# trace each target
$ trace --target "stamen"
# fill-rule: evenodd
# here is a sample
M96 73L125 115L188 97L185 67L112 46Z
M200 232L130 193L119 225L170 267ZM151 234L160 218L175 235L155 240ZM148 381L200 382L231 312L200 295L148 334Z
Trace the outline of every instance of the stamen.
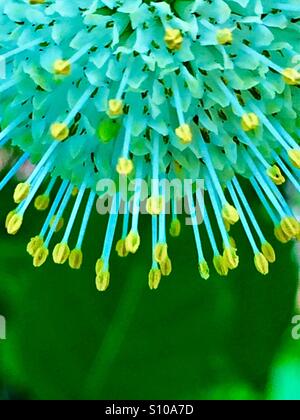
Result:
M142 188L143 166L143 160L140 158L136 160L138 161L137 166L136 174L135 187L133 202L132 215L133 213L132 220L132 227L131 231L137 233L138 231L138 224L140 212L141 198Z
M233 40L233 34L232 30L228 28L224 28L217 31L216 37L217 41L220 45L227 45L232 44Z
M27 118L27 114L25 113L23 113L18 117L4 129L0 132L0 147L2 147L8 142L10 138L9 136L12 131L16 128L17 128L20 123L25 122L23 121Z
M52 189L53 189L57 179L56 177L52 177L50 181L48 186L45 192L41 195L37 196L34 202L34 204L35 208L39 211L44 211L48 209L50 202L50 196Z
M261 244L261 248L262 252L269 262L271 263L275 262L276 256L273 247L267 241L259 225L255 216L239 183L236 177L232 179L232 183L234 186L250 219L255 230L260 240Z
M270 165L262 155L257 148L253 143L245 132L241 130L239 130L238 134L240 139L242 138L244 144L246 144L251 150L255 156L263 165L267 170L270 166Z
M1 59L3 60L7 60L7 59L23 52L27 50L29 50L43 42L43 41L40 37L39 39L32 41L14 49L1 55Z
M117 166L117 172L121 175L127 176L131 174L133 171L134 167L133 162L127 157L129 157L129 153L131 138L132 127L133 121L133 117L130 113L124 123L125 125L125 136L122 151L121 157L119 159Z
M131 60L130 58L127 66L123 74L119 87L118 91L116 95L116 100L121 100L122 97L125 89L128 83L128 80L130 76L131 68Z
M48 174L52 163L50 160L39 172L34 180L34 182L26 199L19 205L18 210L23 215L29 206L39 188ZM30 186L31 185L28 180L27 182Z
M164 40L168 49L175 51L181 49L183 41L183 37L180 30L179 29L175 29L168 27L170 28L166 28L165 33Z
M230 193L234 203L239 212L242 224L250 244L253 250L254 254L254 263L256 268L260 273L264 275L268 274L269 270L269 264L267 259L262 252L260 252L256 244L246 218L240 205L239 201L231 183L227 183L227 187Z
M215 217L216 217L219 228L225 247L230 247L229 239L223 220L221 216L220 208L219 208L214 190L210 179L209 176L206 176L206 180L207 188L214 211Z
M191 189L188 193L188 200L190 212L190 215L192 223L195 241L198 255L199 267L199 272L202 278L206 280L209 278L209 271L208 266L205 260L203 253L202 245L199 231L197 217L196 209Z
M97 194L92 191L91 190L88 200L84 214L79 234L77 243L75 248L77 249L81 249L84 239L88 223L94 203L96 195Z
M263 177L263 178L266 182L272 191L275 197L276 197L278 201L281 205L287 216L288 215L293 216L293 214L290 207L283 196L280 191L268 177L264 176Z
M292 164L295 169L298 170L300 169L300 150L298 149L290 149L287 154L289 159L289 163Z
M158 218L157 216L152 216L152 267L149 273L148 280L148 282L150 290L157 290L159 286L161 280L162 274L159 268L158 269L158 264L155 258L154 257L158 239L158 232L157 228Z
M95 89L95 88L96 87L92 86L87 89L86 90L74 106L66 118L63 122L66 126L69 126L72 122L75 117L78 113L83 107L88 100L89 98L90 100L91 95Z
M179 237L181 232L181 225L180 221L177 216L177 201L176 197L173 197L172 200L172 220L169 233L173 237Z
M147 201L146 208L147 212L151 215L158 215L162 212L164 204L163 199L160 195L159 188L159 180L160 158L160 139L156 131L153 135L153 146L152 169L151 192L151 197L149 197Z
M32 183L32 182L39 173L40 171L52 155L58 145L58 143L54 142L56 143L52 143L50 147L48 149L44 154L42 158L38 164L35 168L35 169L27 180L27 182L30 186Z
M133 121L133 115L131 114L129 114L125 122L124 121L125 127L125 134L122 152L122 156L125 158L128 158L129 154L130 145L132 129Z
M109 266L109 260L111 252L116 228L119 214L120 198L120 196L118 192L114 197L112 203L111 213L110 214L104 242L103 250L101 259L103 260L104 264L104 270L108 270Z
M246 53L259 58L260 62L266 65L277 72L277 73L282 74L284 69L276 64L274 63L269 59L263 55L259 53L253 49L249 47L244 44L240 44L240 49L245 51Z
M172 86L174 97L175 106L178 118L179 123L179 127L175 130L176 134L179 138L183 144L190 144L192 140L192 133L189 125L187 124L186 124L184 115L182 107L182 103L180 95L176 78L173 74L172 77Z
M252 177L251 176L250 181L253 187L261 202L265 208L272 221L274 225L277 225L278 224L280 220L279 219L269 204L264 194L264 193L258 183L254 177Z
M123 220L122 235L121 239L117 242L116 249L117 252L119 256L123 258L128 256L129 253L126 248L126 238L128 234L129 220L130 213L129 212L128 203L126 200L124 204L125 205L124 212Z
M279 143L283 146L285 150L289 150L290 148L283 138L281 136L273 126L269 120L254 103L251 103L250 106L259 117L262 122L269 131Z
M14 80L13 79L1 84L0 87L0 93L2 93L17 85L17 84L22 80L18 78Z
M15 175L28 159L29 158L29 154L28 153L24 153L23 155L14 165L2 180L0 183L0 192L7 184Z
M280 166L287 176L289 180L293 185L298 192L300 192L300 188L299 181L298 182L292 173L288 168L280 157L275 153L273 153L273 155L274 159L278 162L279 166Z
M289 145L292 149L293 148L300 150L300 148L296 141L292 138L290 134L286 131L278 121L273 118L272 117L271 123L273 126L283 138Z
M165 208L166 203L164 203L163 208L159 215L159 242L162 243L166 243L166 206ZM166 186L164 181L161 186L161 196L164 197L166 196Z
M92 48L93 44L94 43L88 43L88 44L84 46L79 50L72 56L70 58L68 61L72 64L74 64L76 62Z
M69 76L71 73L72 68L71 63L67 60L66 60L59 59L55 61L53 67L54 73L57 75L65 76Z
M223 207L227 204L228 204L218 178L217 174L213 165L206 145L203 139L201 134L200 133L201 139L203 141L199 141L199 147L201 152L203 156L210 176L213 184L217 192L222 204Z
M239 258L236 253L236 249L232 247L226 230L225 225L221 216L221 210L218 204L216 196L211 182L208 175L206 181L209 194L213 207L215 216L220 230L223 241L224 246L224 250L223 257L229 269L233 270L238 267L239 262Z
M216 82L219 87L228 99L233 107L236 114L241 117L245 114L245 110L243 108L240 104L237 98L228 88L221 79L217 79Z
M246 235L253 250L254 254L258 254L259 250L256 244L253 236L249 226L247 220L241 207L237 196L233 188L232 184L228 181L227 186L228 190L231 196L235 206L238 210L240 215L241 222L245 231Z
M66 192L69 182L67 181L63 181L55 197L55 199L52 205L39 235L43 239L45 235L52 219L55 214L62 199Z
M208 235L209 239L214 255L215 256L220 255L211 225L210 221L204 201L204 199L200 191L198 191L200 190L196 191L196 196L201 209L202 207L203 209L203 215L205 227Z
M45 247L48 248L50 242L55 232L60 220L61 219L66 208L72 195L73 186L74 185L70 184L69 185L62 201L59 208L52 226L51 226L47 236L45 240Z
M154 269L158 267L158 263L156 258L155 257L158 241L158 216L153 216L151 217L152 223L152 268Z
M299 5L292 4L286 3L277 3L276 6L277 9L288 12L300 12L300 10Z
M86 190L86 185L87 184L83 183L80 188L74 204L70 218L64 235L62 241L64 243L68 243L69 238L79 210Z
M157 290L161 281L161 277L162 275L160 269L157 267L151 269L149 274L148 281L149 286L150 290Z
M242 189L236 177L232 179L232 184L233 184L242 203L251 221L253 226L256 231L259 238L262 244L266 242L266 239L262 232L262 231L253 212Z
M276 209L282 218L284 218L285 214L280 204L276 199L276 198L271 190L268 186L263 177L260 173L249 154L246 153L242 154L244 155L245 159L255 178L256 178L267 194L273 205Z

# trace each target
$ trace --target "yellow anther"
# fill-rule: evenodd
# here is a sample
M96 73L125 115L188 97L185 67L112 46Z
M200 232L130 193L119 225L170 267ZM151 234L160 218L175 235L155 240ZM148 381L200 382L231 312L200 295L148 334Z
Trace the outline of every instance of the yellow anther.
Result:
M81 250L82 249L75 249L71 251L69 258L69 264L70 268L77 270L78 270L81 268L83 260L83 254Z
M158 243L155 248L154 253L154 257L155 261L161 264L162 263L168 258L168 245L165 243Z
M162 275L160 269L156 268L152 268L149 274L148 281L149 279L149 286L151 290L157 290L159 286L161 279Z
M175 132L177 136L180 140L182 144L189 144L191 143L193 138L190 126L187 124L182 124L182 125L177 128L176 128Z
M125 244L126 250L130 253L135 254L139 248L140 246L140 237L138 233L136 232L131 231L128 235L125 240Z
M121 157L120 159L119 157L118 163L116 168L117 172L121 175L127 176L131 174L133 172L134 168L134 166L132 160L125 158Z
M107 271L103 271L96 276L96 287L98 291L103 292L107 290L109 286L110 280L110 273Z
M283 231L281 226L279 225L274 228L274 234L277 240L282 243L284 244L289 242L292 238L292 237L288 235Z
M227 232L230 232L231 226L231 224L227 221L229 220L223 219L224 225Z
M118 255L118 256L123 258L128 256L129 252L126 247L125 239L121 239L117 242L116 247L116 251Z
M282 75L284 80L286 84L294 86L299 85L300 85L300 72L299 72L294 68L287 68L283 70Z
M299 232L299 223L294 217L288 216L290 217L286 217L281 220L280 225L283 231L288 237L292 238L297 236Z
M232 270L237 268L239 263L239 258L236 252L236 249L232 247L226 247L224 250L223 256L226 263L229 269Z
M165 32L164 40L167 46L170 50L178 50L181 48L183 41L183 37L181 31L177 29L167 28Z
M74 187L71 194L74 198L75 197L78 195L79 189L76 187Z
M264 244L263 242L261 249L263 254L268 261L270 263L274 263L276 259L276 255L274 249L270 243L266 242Z
M53 261L57 264L63 265L68 259L70 254L70 250L69 246L65 243L60 243L56 245L53 251Z
M8 226L11 220L16 213L17 213L16 210L13 210L11 211L7 214L5 224L5 228L8 229Z
M110 99L108 103L108 115L112 117L119 117L117 116L123 115L124 109L124 105L122 100L118 99Z
M60 123L56 122L51 125L50 130L51 135L56 141L61 142L65 140L69 137L69 130L68 126L64 123Z
M226 276L228 273L228 267L226 261L222 255L216 255L215 257L214 255L213 262L214 266L218 274L222 276Z
M232 43L233 39L233 33L231 29L227 28L223 29L221 29L217 31L216 38L218 43L222 45L227 45Z
M32 238L31 239L27 246L27 250L28 254L32 256L33 257L36 252L39 248L43 246L44 242L42 237L38 236Z
M49 251L45 246L41 246L41 247L37 249L34 255L33 259L33 263L34 267L39 267L43 265L46 261L48 257L49 253Z
M46 1L44 0L29 0L29 4L33 5L42 4Z
M170 230L170 235L173 237L179 237L181 232L181 222L177 219L173 219L171 223Z
M204 260L199 263L199 271L201 278L203 278L205 280L209 279L210 275L209 267L206 261L205 262Z
M30 191L30 184L26 183L20 183L16 186L13 197L14 201L16 204L20 204L21 202L27 198Z
M269 272L269 264L267 258L261 253L257 253L254 257L254 263L257 270L259 272L264 275L267 275Z
M288 151L288 155L290 160L292 164L292 165L298 169L300 169L300 150L298 149L291 149Z
M242 116L241 125L243 130L247 132L253 130L254 130L259 126L260 122L258 116L254 113L247 113Z
M160 263L160 268L162 275L168 277L172 272L172 263L169 257L168 256L165 260Z
M13 235L17 234L21 227L23 222L23 217L22 215L15 212L14 214L10 213L9 214L7 217L6 224L7 233L11 235Z
M72 69L71 63L67 60L66 60L59 59L54 62L53 67L54 73L58 75L69 76L71 72L71 67Z
M266 172L270 179L277 185L282 185L285 181L285 179L281 172L280 168L277 165L273 165L268 168Z
M56 234L57 233L63 228L64 224L64 219L62 216L59 220L55 229ZM57 217L55 214L51 219L50 224L51 229L52 227L56 221Z
M230 236L229 237L229 242L232 248L237 249L236 242L234 238Z
M238 212L235 207L231 205L228 203L227 203L223 206L222 210L222 214L223 220L231 225L232 225L238 222L239 220L239 216Z
M104 264L104 260L101 258L102 259L98 259L96 263L95 269L96 273L96 275L98 275L103 272L105 263Z
M157 215L161 214L164 208L164 201L163 197L156 197L152 196L147 199L146 208L147 213L148 213L151 215Z
M49 206L50 201L50 197L48 195L44 194L45 195L41 195L37 196L34 202L34 207L35 205L36 210L41 211L46 211Z

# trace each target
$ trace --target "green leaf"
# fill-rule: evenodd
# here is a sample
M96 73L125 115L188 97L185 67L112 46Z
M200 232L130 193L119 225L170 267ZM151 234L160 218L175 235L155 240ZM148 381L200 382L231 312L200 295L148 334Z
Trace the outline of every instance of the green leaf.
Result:
M291 246L276 246L278 261L272 266L269 278L259 275L254 268L250 249L239 225L234 227L232 235L236 238L241 262L239 268L231 273L228 278L221 278L213 273L208 281L200 280L197 268L197 259L191 227L185 227L181 238L170 240L169 253L173 260L174 272L169 278L164 278L158 291L149 291L146 277L151 267L151 239L148 218L142 219L140 225L143 246L136 256L120 259L114 254L111 261L111 285L107 293L99 295L94 286L94 263L100 255L107 219L96 214L91 221L84 250L84 265L80 272L71 271L68 267L55 266L50 259L43 268L36 270L31 266L31 259L25 252L25 246L31 236L38 233L42 220L34 211L25 220L20 236L13 238L5 236L3 230L0 240L1 263L0 280L1 311L8 319L7 342L0 342L0 372L7 388L20 390L33 399L211 399L219 397L234 399L264 397L273 359L278 351L283 334L291 319L297 280L296 268L291 258ZM1 208L1 219L11 207L11 200L8 195ZM211 255L204 236L205 253L210 261ZM272 236L271 227L263 225L268 237Z

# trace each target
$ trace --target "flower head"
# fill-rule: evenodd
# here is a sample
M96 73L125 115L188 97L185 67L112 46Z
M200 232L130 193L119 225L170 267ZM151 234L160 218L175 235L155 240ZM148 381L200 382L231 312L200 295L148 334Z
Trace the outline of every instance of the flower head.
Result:
M14 194L16 206L7 216L6 227L9 234L16 234L21 227L27 210L32 202L40 212L46 212L45 220L38 235L33 237L26 248L37 268L50 257L49 246L54 245L53 260L58 264L69 262L70 268L79 269L83 261L82 248L88 222L98 194L97 185L103 179L117 180L136 177L151 186L145 205L152 222L153 240L152 266L149 276L149 288L157 289L163 276L171 275L172 265L167 244L166 192L162 186L152 186L152 181L190 179L195 185L187 195L198 257L199 274L207 280L210 270L202 248L205 229L213 252L213 266L222 277L239 265L238 251L229 233L232 224L241 223L252 248L254 265L260 273L267 274L275 256L272 246L265 236L247 197L247 188L254 190L273 223L276 238L283 242L299 237L300 227L280 188L288 179L299 193L300 148L298 144L300 100L299 28L300 8L298 0L263 2L252 0L171 1L105 0L7 0L0 3L0 62L6 64L6 79L0 80L0 146L4 151L9 143L25 152L0 182L1 191L29 157L36 166L27 179L16 187ZM142 205L142 182L136 182L133 201L134 211L130 220L129 203L125 202L122 239L113 237L120 217L121 191L115 191L101 257L96 265L96 287L103 292L110 284L109 259L115 238L117 252L122 258L138 251L141 241L139 226L139 210ZM173 195L170 235L177 238L181 230L176 199ZM70 238L75 222L80 225L77 243L71 245ZM55 232L64 229L63 238L56 244L52 244ZM199 227L196 211L199 205L203 210L203 225ZM195 187L198 178L204 178L205 194ZM71 202L72 211L64 226L63 219ZM208 202L212 207L214 216L210 217L206 209ZM248 180L244 189L240 182L242 176ZM81 207L85 208L83 219L78 216ZM218 245L218 236L223 240L223 250Z

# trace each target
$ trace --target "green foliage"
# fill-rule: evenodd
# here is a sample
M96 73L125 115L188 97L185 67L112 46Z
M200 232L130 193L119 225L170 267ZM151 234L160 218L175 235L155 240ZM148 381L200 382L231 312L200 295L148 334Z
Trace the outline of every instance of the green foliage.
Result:
M170 242L170 253L173 257L174 273L170 278L164 279L158 292L148 290L147 277L150 266L150 234L148 223L142 219L143 239L142 248L137 256L123 260L114 255L111 264L112 284L106 294L98 294L94 285L94 262L100 254L106 219L95 215L91 223L84 252L85 257L83 269L79 272L56 266L50 261L41 269L35 270L24 248L29 238L39 230L41 223L40 215L33 211L28 217L19 236L12 238L6 236L2 230L0 240L1 265L0 286L1 313L7 317L8 340L0 343L0 352L2 385L22 391L31 398L56 399L246 399L267 398L266 388L274 358L280 348L283 336L292 318L296 283L296 267L291 258L291 247L279 245L276 250L280 257L271 268L271 275L265 278L257 273L252 264L250 250L238 227L233 234L237 240L241 262L240 267L226 279L214 275L206 282L199 278L191 228L184 229L182 237ZM11 207L9 198L1 207L1 219ZM275 396L281 398L277 385Z

